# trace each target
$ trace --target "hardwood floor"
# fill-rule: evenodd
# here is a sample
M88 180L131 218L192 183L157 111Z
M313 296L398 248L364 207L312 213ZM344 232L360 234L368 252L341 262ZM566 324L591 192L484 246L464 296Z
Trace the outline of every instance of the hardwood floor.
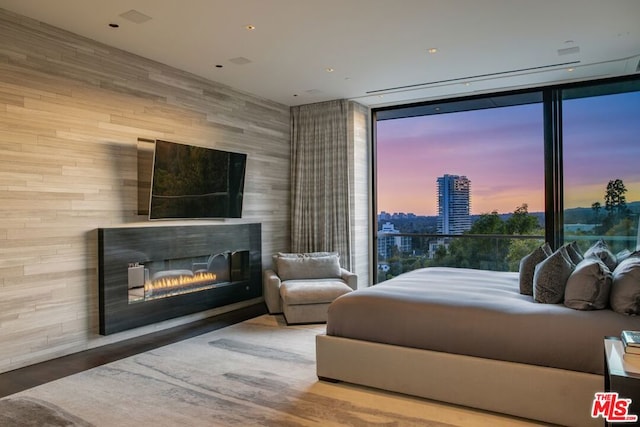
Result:
M267 313L266 306L261 303L220 315L161 331L93 349L88 350L0 374L0 397L4 397L54 380L162 346L193 337L259 316Z

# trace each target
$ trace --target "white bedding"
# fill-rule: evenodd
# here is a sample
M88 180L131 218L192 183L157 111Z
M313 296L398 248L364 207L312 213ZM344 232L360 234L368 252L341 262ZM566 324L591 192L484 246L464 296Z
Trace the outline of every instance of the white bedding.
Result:
M603 340L605 336L619 336L622 329L640 330L640 318L622 315L609 310L581 311L568 308L561 304L542 304L534 302L532 297L519 294L518 273L437 267L415 270L369 288L355 291L339 298L331 304L328 314L327 335L499 360L599 374L603 373Z

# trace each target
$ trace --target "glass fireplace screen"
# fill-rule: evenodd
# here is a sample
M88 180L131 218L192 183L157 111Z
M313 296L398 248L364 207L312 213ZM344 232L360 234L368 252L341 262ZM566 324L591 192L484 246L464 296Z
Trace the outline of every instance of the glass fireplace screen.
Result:
M250 279L249 251L235 251L184 258L143 262L145 263L131 262L128 266L128 303L135 303L205 290L228 285L242 281L246 281Z

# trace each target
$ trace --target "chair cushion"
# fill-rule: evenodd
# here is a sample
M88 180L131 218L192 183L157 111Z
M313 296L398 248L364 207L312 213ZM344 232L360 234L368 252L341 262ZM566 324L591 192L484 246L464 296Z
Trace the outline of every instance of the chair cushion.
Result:
M314 257L278 257L276 261L277 269L277 273L280 277L282 281L290 280L340 278L341 272L338 255L330 255L332 256Z
M330 303L338 297L353 290L341 280L289 280L282 283L280 287L280 294L284 304L290 305L303 304L309 304Z
M278 258L313 258L331 256L335 256L339 258L339 252L316 252L294 253L287 253L279 252L272 256L273 264L272 269L278 274Z

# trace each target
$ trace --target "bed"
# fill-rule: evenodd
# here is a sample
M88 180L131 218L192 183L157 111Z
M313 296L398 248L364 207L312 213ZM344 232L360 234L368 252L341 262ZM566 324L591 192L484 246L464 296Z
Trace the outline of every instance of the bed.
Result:
M640 317L619 314L611 310L582 311L568 308L561 304L540 304L519 292L518 273L454 268L435 267L416 270L375 286L353 292L334 301L329 308L326 334L319 335L316 340L318 377L325 380L342 381L562 425L602 425L602 419L590 418L594 392L603 390L603 340L605 336L619 336L622 329L640 329Z

